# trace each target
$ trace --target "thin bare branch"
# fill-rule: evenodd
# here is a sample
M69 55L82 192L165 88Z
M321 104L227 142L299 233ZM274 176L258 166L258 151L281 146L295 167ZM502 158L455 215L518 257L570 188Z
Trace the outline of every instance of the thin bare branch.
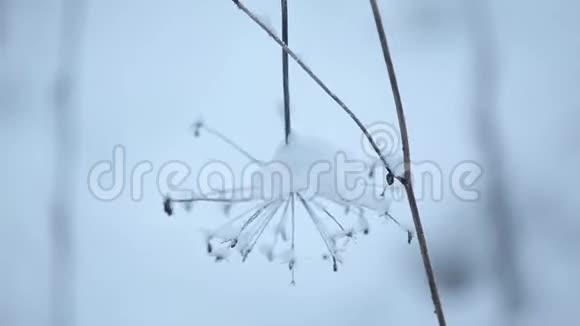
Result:
M421 221L411 180L411 164L409 142L405 117L401 98L394 67L390 52L379 9L376 0L370 0L371 5L374 18L386 66L393 95L400 128L403 149L404 165L404 177L408 182L404 184L406 191L416 231L424 267L427 277L433 303L437 317L440 326L445 326L446 322L440 297L437 288L435 275L432 267L428 250L427 243Z
M290 105L289 82L288 54L284 51L282 51L283 82L284 106L285 135L285 143L288 144L291 128ZM288 45L288 9L287 0L281 0L282 28L282 39L284 44Z

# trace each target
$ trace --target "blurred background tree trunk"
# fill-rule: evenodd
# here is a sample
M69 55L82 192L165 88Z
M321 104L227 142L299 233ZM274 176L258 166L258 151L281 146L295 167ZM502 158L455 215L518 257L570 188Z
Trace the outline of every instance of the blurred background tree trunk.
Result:
M7 31L8 24L7 20L9 7L8 6L7 0L0 0L0 48L4 46L7 40L7 39L8 29Z
M75 174L77 170L77 114L75 107L77 80L80 61L80 53L82 33L84 20L85 4L83 0L63 0L61 9L60 44L57 55L57 62L53 93L54 126L55 138L55 162L53 186L53 203L51 220L52 258L51 285L51 321L53 326L65 326L74 325L75 305L74 295L75 289L74 229L74 202Z
M485 214L490 224L492 239L493 271L497 277L501 300L501 305L504 309L507 325L513 325L523 300L520 267L518 261L518 236L515 231L516 225L516 219L508 183L510 176L505 166L506 155L502 139L503 135L497 114L497 106L500 74L499 59L499 50L496 41L492 14L490 5L487 0L469 1L468 18L471 35L470 39L473 45L473 104L476 141L481 152L486 182L483 190L485 202Z

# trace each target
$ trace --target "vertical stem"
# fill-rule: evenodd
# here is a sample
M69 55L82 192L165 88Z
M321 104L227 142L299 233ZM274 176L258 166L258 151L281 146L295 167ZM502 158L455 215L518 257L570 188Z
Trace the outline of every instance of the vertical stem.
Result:
M75 90L76 78L79 62L80 39L84 16L84 0L64 0L62 4L62 9L60 37L60 45L57 55L58 59L54 84L53 102L55 137L55 146L54 177L52 195L51 229L52 251L51 292L51 325L56 326L67 326L74 325L74 287L75 279L73 233L73 217L70 203L74 198L74 173L76 169L76 164L75 160L77 147L74 141L78 138L75 126L76 118L73 101Z
M291 131L290 108L289 79L288 56L286 51L282 50L282 57L283 79L284 110L285 134L285 143L288 144L288 139ZM282 40L285 45L288 45L288 13L287 0L281 0L282 26Z
M424 267L427 277L433 303L437 317L440 326L446 325L443 309L436 283L434 272L432 267L428 250L427 243L422 225L418 208L412 185L410 152L407 128L401 97L391 56L379 9L376 0L370 0L374 18L379 37L393 95L400 129L403 148L404 170L404 177L406 181L404 185L407 195L411 212L413 219Z

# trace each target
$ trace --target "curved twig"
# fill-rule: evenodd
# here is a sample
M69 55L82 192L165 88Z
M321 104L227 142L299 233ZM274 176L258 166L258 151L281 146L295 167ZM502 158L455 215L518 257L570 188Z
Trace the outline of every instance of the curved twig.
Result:
M403 150L404 166L404 173L405 179L409 181L404 185L407 195L409 204L415 227L425 271L426 273L433 303L437 317L440 326L446 325L443 309L437 287L434 272L431 263L426 240L411 181L411 162L408 135L405 117L401 98L393 63L388 46L387 39L379 9L376 0L370 0L376 26L379 37L393 95L400 129Z

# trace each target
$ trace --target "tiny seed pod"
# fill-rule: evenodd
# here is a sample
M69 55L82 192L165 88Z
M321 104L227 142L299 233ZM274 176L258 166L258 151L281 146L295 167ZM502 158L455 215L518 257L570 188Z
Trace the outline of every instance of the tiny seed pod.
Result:
M173 213L173 205L171 199L168 197L166 197L163 204L164 208L164 212L169 216L171 216Z
M389 172L388 171L386 178L387 183L389 186L393 184L394 183L394 179L395 177L393 173Z
M204 124L200 121L196 121L193 125L194 131L194 137L196 137L196 138L200 136L200 130L203 125Z

